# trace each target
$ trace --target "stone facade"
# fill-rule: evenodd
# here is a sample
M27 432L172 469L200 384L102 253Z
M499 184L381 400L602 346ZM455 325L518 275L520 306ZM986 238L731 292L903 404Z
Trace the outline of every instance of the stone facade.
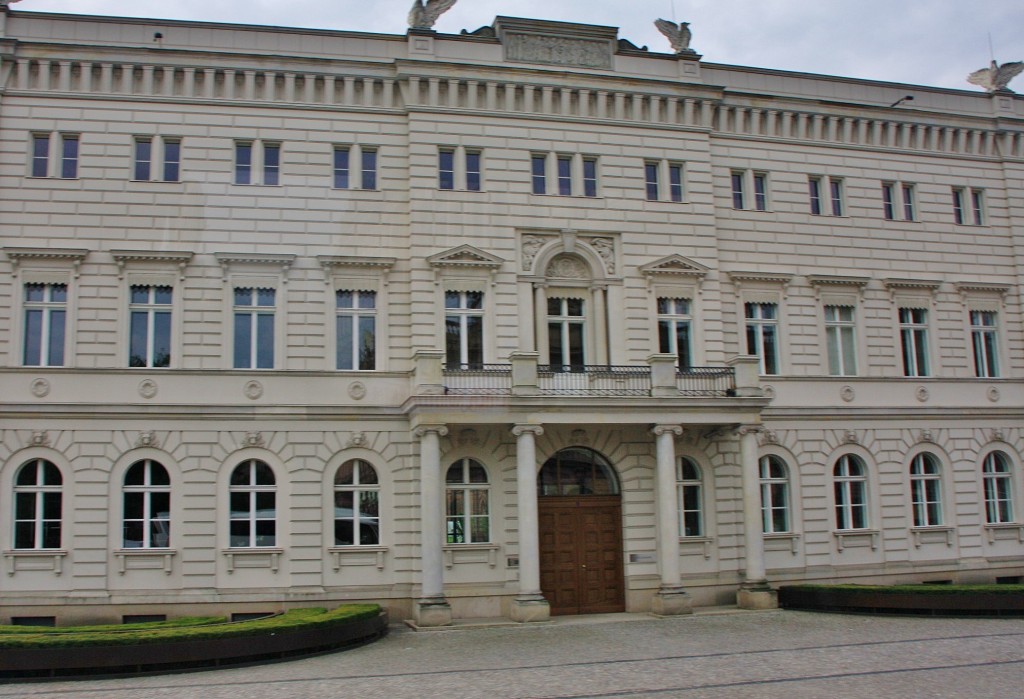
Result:
M988 581L1024 575L1024 339L1020 306L1024 267L1024 100L1007 91L988 94L735 67L620 47L611 28L500 17L491 31L456 37L417 30L398 36L44 14L6 10L0 43L0 530L0 624L22 616L112 620L124 615L271 611L295 605L374 599L427 626L462 617L547 618L545 531L538 521L537 468L565 449L583 449L610 464L621 504L622 607L668 614L737 600L754 607L772 603L769 586L791 581ZM338 543L335 518L353 521L352 509L335 503L336 473L355 459L373 468L379 520L363 512L364 542ZM133 466L157 462L167 473L170 507L140 517L170 538L140 541L126 535ZM488 482L446 483L450 465L482 464ZM271 535L239 547L233 522L247 517ZM240 466L259 462L269 468L270 482L232 482ZM863 469L851 496L839 462ZM459 522L451 498L475 501ZM689 329L674 345L659 326ZM698 467L688 492L681 458ZM456 529L488 523L465 542ZM372 347L357 318L373 318ZM44 462L57 467L59 481L43 480ZM910 92L914 105L888 106Z

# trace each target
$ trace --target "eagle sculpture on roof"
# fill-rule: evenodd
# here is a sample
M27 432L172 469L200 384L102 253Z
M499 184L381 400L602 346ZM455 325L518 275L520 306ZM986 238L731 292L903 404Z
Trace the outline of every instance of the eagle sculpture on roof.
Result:
M691 52L689 47L692 35L688 22L677 23L663 19L657 19L654 23L657 28L663 35L667 37L673 50L678 54Z
M408 17L409 29L424 29L428 30L432 29L438 18L456 4L457 0L427 0L425 4L422 0L414 0L413 4Z
M1001 66L993 59L989 68L984 68L970 73L967 77L968 82L982 87L991 93L1006 89L1010 81L1024 70L1024 62L1016 62L1006 63Z

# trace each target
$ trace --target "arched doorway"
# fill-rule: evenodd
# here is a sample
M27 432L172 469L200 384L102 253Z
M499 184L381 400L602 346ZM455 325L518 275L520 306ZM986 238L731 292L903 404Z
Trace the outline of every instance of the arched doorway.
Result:
M620 612L625 610L620 488L617 477L610 463L596 451L583 447L570 447L560 451L545 462L538 477L541 587L553 615Z

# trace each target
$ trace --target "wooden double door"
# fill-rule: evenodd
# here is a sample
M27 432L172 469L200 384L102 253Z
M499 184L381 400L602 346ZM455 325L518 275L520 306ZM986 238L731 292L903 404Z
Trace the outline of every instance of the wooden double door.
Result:
M590 495L586 496L543 496L539 498L540 561L541 587L553 615L621 612L625 610L624 577L622 545L621 501L619 495Z

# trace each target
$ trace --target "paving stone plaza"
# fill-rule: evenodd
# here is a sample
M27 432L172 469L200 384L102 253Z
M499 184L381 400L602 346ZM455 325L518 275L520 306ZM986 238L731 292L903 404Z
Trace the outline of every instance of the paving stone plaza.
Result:
M866 697L873 699L1024 697L1024 619L895 618L822 614L776 610L765 612L702 613L689 617L659 618L638 614L570 617L539 625L473 628L415 633L397 624L388 638L369 646L315 658L255 667L155 677L51 683L0 685L0 699L55 698L82 699L227 699L411 698L564 699L590 697L699 697L703 699Z

